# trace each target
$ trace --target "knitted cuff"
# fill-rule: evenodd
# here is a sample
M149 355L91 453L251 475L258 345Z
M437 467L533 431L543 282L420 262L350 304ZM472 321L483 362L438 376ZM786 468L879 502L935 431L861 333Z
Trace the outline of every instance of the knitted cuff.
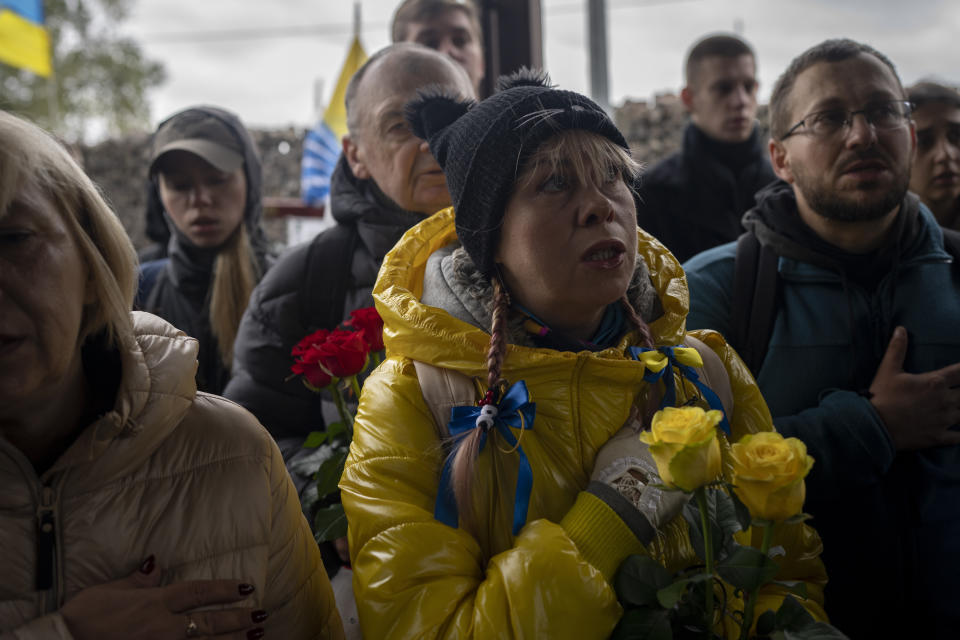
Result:
M583 491L578 496L574 504L560 523L585 559L600 572L608 581L612 580L618 568L629 555L646 553L644 546L626 523L605 501L589 491Z
M635 505L616 489L605 483L593 481L588 486L586 491L596 496L605 502L627 525L642 544L648 545L657 533L647 518L637 509Z

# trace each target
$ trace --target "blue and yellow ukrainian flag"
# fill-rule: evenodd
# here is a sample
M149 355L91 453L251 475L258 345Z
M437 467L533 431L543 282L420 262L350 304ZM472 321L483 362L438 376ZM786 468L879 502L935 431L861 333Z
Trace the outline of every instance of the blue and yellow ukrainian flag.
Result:
M331 99L321 120L305 137L301 169L301 188L302 198L307 204L314 205L322 203L329 193L331 177L341 152L341 137L347 133L347 118L344 100L347 86L351 77L367 61L367 56L360 42L359 37L355 36L352 42Z
M0 0L0 62L13 66L29 70L41 76L49 77L52 71L49 38L44 23L43 5L42 0Z

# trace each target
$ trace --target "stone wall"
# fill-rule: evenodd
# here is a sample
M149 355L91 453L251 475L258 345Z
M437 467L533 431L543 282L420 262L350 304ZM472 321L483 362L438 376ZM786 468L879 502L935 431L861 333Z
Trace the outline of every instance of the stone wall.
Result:
M79 152L89 175L101 188L117 212L138 249L147 243L144 227L147 170L150 148L150 135L142 134L104 142L94 146L81 148ZM614 119L630 144L635 158L649 166L680 147L687 116L678 96L670 94L656 96L652 103L629 100L615 110ZM264 170L264 196L299 197L300 161L305 130L290 128L281 130L251 130L258 147ZM286 222L281 218L266 217L265 222L269 239L283 244L286 239ZM762 127L767 127L767 109L765 105L760 107L758 116Z

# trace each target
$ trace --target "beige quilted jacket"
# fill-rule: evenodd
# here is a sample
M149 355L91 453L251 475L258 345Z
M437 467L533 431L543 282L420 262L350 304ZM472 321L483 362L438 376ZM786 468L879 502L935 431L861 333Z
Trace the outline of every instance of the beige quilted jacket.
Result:
M257 588L246 605L267 610L266 638L342 638L342 628L327 576L278 449L268 434L250 413L224 398L196 392L194 376L198 343L156 316L134 312L135 343L122 354L122 376L114 410L86 428L51 468L38 477L23 454L0 436L0 640L71 639L58 608L84 588L126 577L153 553L166 583L189 579L228 578L252 584ZM48 534L41 533L41 524L52 525Z

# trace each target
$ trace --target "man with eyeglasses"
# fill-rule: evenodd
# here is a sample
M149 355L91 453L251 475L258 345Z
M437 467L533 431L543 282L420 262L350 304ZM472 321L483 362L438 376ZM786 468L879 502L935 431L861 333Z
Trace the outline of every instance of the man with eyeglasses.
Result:
M756 121L757 101L756 57L751 47L735 35L719 34L703 38L690 49L685 64L686 85L681 92L681 99L691 118L684 131L682 148L644 173L639 183L638 225L662 241L680 262L700 252L735 239L742 233L741 216L754 205L755 192L775 179L765 149L765 140Z
M909 104L892 62L873 48L848 40L829 40L796 57L777 82L771 100L770 160L780 180L757 194L759 204L743 218L748 231L740 241L707 251L685 264L691 295L688 328L713 328L722 332L749 362L780 432L803 439L816 462L807 480L806 507L824 543L823 557L830 577L824 601L833 623L853 638L956 638L960 627L960 326L960 270L952 267L939 226L930 211L907 189L917 142Z
M917 131L917 155L913 165L910 187L930 209L943 227L960 231L960 91L934 82L920 82L906 89L914 108L913 116Z

